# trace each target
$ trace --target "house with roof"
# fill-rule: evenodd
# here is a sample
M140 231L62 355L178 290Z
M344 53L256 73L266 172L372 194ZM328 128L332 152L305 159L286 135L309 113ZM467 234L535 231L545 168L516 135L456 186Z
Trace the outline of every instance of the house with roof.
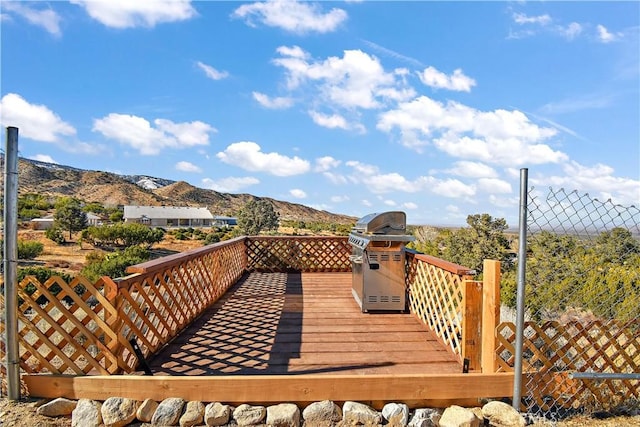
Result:
M237 225L237 218L233 217L223 216L215 216L214 219L213 225L218 227L229 228Z
M54 224L54 215L50 214L40 218L35 218L30 220L31 228L35 230L46 230L52 228ZM87 215L87 226L98 226L103 224L103 218L93 213L89 212Z
M213 225L214 217L208 209L203 207L186 207L164 206L145 206L125 205L123 219L126 222L135 222L147 225L153 227L209 227Z

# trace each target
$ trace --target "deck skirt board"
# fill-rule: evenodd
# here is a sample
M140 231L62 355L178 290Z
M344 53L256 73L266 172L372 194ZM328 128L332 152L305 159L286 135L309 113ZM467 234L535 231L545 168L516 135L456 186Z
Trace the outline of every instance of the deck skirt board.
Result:
M351 273L258 273L254 272L244 277L221 298L160 352L148 361L155 375L204 375L321 374L325 373L366 374L461 373L461 363L412 314L395 312L383 313L362 313L351 295Z

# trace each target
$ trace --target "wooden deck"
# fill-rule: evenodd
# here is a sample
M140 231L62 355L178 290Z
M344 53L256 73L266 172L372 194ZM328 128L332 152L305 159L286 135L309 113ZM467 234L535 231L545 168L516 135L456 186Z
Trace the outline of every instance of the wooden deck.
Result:
M441 374L462 372L462 368L456 357L435 338L412 314L398 313L362 313L351 295L351 273L253 273L243 276L224 296L148 362L155 375L186 375L335 374Z

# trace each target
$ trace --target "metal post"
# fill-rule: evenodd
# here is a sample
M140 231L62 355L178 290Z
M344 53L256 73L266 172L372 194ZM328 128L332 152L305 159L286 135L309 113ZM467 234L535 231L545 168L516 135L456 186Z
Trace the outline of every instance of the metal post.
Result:
M4 179L4 230L3 255L5 318L6 356L7 380L7 393L9 399L16 400L20 399L19 354L17 332L17 291L16 287L17 275L17 202L18 178L18 127L7 127L6 132L5 166Z
M517 286L517 300L516 304L517 310L514 373L514 381L512 405L516 410L520 411L522 381L523 349L524 327L525 301L526 269L527 231L528 187L528 169L522 168L520 171L520 194L519 217L519 236L518 259Z

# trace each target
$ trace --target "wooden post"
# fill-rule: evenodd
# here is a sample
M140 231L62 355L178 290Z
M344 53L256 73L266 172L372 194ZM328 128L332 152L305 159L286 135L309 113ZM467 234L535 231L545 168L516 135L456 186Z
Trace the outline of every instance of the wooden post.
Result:
M116 311L116 313L119 313L121 297L119 291L118 284L109 277L108 276L104 276L99 279L103 284L103 291L105 297ZM107 313L105 321L116 335L118 337L121 333L120 329L123 321L117 317ZM118 339L114 340L107 338L105 343L119 361L122 353L122 347ZM105 366L106 369L112 374L120 373L120 368L116 362L115 366Z
M500 283L501 277L500 262L495 260L484 260L483 267L483 294L482 299L483 303L482 312L482 348L481 365L482 373L494 373L497 368L497 360L495 352L496 348L496 338L495 333L497 325L500 323Z
M481 334L482 310L482 283L477 281L470 280L472 276L466 276L463 285L464 289L463 302L464 311L462 325L462 358L469 360L469 372L479 372L481 368L481 358L482 338Z

